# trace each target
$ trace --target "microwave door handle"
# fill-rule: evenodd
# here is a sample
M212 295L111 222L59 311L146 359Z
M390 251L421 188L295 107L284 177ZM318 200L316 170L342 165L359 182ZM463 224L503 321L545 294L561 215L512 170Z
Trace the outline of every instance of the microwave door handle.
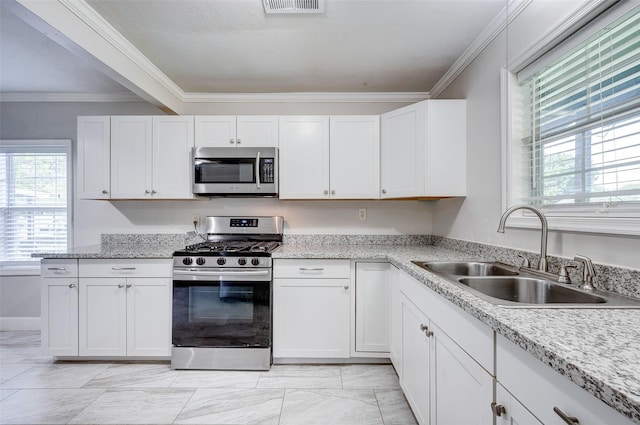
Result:
M255 169L256 175L256 185L257 189L261 189L260 174L260 153L258 150L256 157Z

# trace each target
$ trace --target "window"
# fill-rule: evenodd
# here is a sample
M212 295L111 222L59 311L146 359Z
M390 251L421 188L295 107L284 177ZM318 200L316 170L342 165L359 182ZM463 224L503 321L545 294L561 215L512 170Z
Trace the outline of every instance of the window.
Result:
M22 265L35 261L31 257L32 252L63 252L67 250L69 222L70 186L70 141L46 140L25 141L21 140L9 141L3 140L0 145L0 265Z
M512 129L509 150L509 204L525 204L540 207L549 217L640 218L640 29L640 9L636 7L621 17L610 21L606 25L593 23L588 30L591 35L577 34L526 68L517 73L511 87Z

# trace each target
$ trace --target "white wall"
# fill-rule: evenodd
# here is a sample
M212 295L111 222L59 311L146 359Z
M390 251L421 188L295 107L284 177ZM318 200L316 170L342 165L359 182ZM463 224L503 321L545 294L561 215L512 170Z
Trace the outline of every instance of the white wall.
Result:
M518 57L550 29L570 15L581 2L568 0L557 2L536 0L509 26L508 39L504 33L490 45L439 97L444 98L466 98L468 102L468 197L463 201L454 199L440 201L434 204L433 230L435 234L460 239L539 252L540 231L509 228L502 234L495 232L502 212L501 173L501 131L500 71L508 62L507 58ZM554 231L549 234L549 254L570 257L578 253L589 256L596 262L640 269L640 238L629 236L602 235Z
M424 201L283 201L275 199L238 199L214 198L210 200L184 201L112 201L74 200L74 245L78 246L99 243L101 233L162 233L185 232L191 229L191 214L210 215L283 215L285 219L285 232L301 234L310 233L367 234L431 234L432 202ZM0 103L0 138L70 138L76 144L76 116L84 115L163 114L157 108L145 103ZM268 103L256 103L242 104L232 103L227 105L215 104L191 104L188 114L378 114L405 105L393 103L319 103L315 104L301 103L280 104ZM367 208L367 221L358 220L358 208Z

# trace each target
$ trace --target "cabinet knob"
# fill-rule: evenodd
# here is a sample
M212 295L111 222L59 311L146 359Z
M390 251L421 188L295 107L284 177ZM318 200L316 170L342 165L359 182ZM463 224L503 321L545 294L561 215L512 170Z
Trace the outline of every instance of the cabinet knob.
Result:
M230 140L230 144L234 144L235 142L235 141L232 137Z
M72 283L67 286L70 288L74 288L77 286L73 283Z
M571 425L579 425L579 420L575 417L568 416L560 409L558 407L554 407L553 410L566 424Z
M331 190L331 194L334 195L335 195L335 190Z
M506 414L506 410L504 406L502 405L497 404L496 402L492 402L491 405L491 409L494 415L494 416L499 417L503 414Z
M344 285L344 289L347 290L349 289L349 285Z
M152 190L151 193L153 195L154 195L158 192L156 190Z
M383 188L381 192L383 193L381 194L386 194L386 190L384 189Z
M124 288L125 285L123 284L118 284L118 286L117 284L118 288Z
M131 283L127 283L126 286L126 288L131 288L133 285Z
M428 329L430 328L426 325L422 324L420 324L420 330L424 332L427 337L431 337L433 334L433 332Z
M108 194L108 191L107 190L102 190L102 194L106 194L104 195Z
M241 139L237 139L236 142L236 144L241 144Z
M150 191L149 190L145 190L145 194L150 194Z

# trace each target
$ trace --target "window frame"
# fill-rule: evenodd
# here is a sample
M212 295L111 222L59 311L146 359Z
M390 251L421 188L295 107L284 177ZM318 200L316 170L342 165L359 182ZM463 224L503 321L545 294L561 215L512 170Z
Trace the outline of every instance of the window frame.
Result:
M512 150L513 132L520 118L516 112L516 103L515 98L518 89L517 74L532 74L537 69L551 62L609 24L638 7L630 2L623 2L603 11L596 8L592 10L582 10L576 13L585 17L577 22L562 22L529 49L518 56L515 60L508 63L507 68L502 68L500 73L501 113L504 122L501 127L502 177L502 205L503 211L514 204L512 196L515 186L520 181L520 175L516 175L516 170L512 163L512 156L516 153ZM632 209L632 213L614 217L608 216L611 210L604 208L600 210L581 211L577 208L571 211L551 211L543 207L539 207L548 219L550 229L580 233L609 234L636 236L640 235L640 207ZM507 223L508 227L523 228L539 228L539 218L521 209L513 215Z
M74 196L73 177L73 158L72 141L69 139L0 139L0 146L4 148L18 148L23 149L26 147L59 147L63 149L67 157L66 169L67 177L67 233L66 237L67 241L67 250L72 249L73 237L73 200ZM6 261L0 258L0 275L11 275L32 274L31 270L39 269L40 258L33 258L33 260L17 261Z

